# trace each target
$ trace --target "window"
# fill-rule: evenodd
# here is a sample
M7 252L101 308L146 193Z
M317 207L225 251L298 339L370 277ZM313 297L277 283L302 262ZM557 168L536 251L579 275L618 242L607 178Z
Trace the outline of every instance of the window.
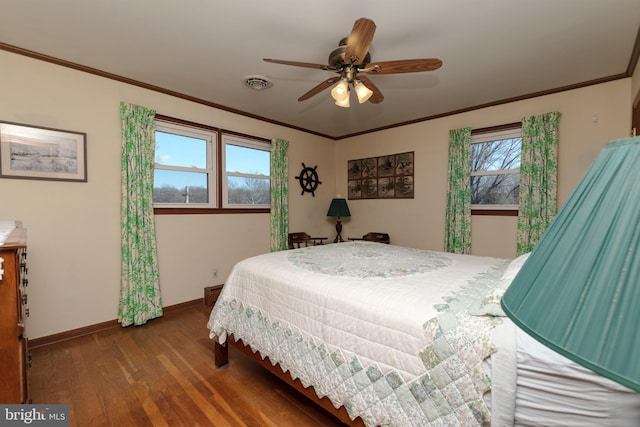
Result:
M180 213L175 209L163 212L162 208L184 208L185 213L197 212L193 208L201 208L202 213L212 212L212 209L245 209L262 210L270 208L270 145L268 141L223 133L215 128L178 123L164 117L156 120L156 144L154 182L154 208L160 208L159 213Z
M223 135L222 139L223 149L222 148L223 162L225 166L222 178L223 198L223 207L236 208L268 208L270 204L270 146L265 143L235 136Z
M472 209L518 209L521 145L522 141L521 126L516 129L512 129L472 134L471 145L471 187Z
M217 138L217 132L199 129L177 124L157 121L155 134L156 142L154 182L154 207L204 207L209 208L216 207L216 195L215 152L214 148Z

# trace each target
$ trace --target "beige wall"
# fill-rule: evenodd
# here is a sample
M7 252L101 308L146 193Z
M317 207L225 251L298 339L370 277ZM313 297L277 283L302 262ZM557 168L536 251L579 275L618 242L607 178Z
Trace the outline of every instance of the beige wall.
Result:
M415 151L415 198L411 200L350 200L349 205L352 215L350 223L344 226L347 236L357 236L369 231L389 232L394 244L412 247L443 250L447 175L448 130L464 127L481 128L521 121L521 117L553 111L561 111L558 183L559 205L564 202L602 147L611 140L627 136L630 123L630 78L608 83L488 108L361 136L338 142L336 146L337 189L345 194L347 186L346 171L347 160L410 151ZM472 220L472 252L477 255L511 258L515 256L516 217L474 216Z
M278 137L290 141L291 229L305 229L314 234L328 234L334 225L325 217L335 186L333 149L334 141L207 107L136 87L24 57L0 51L0 120L87 133L88 183L0 179L0 219L20 219L28 229L29 253L29 338L36 338L115 319L118 305L120 260L119 221L120 187L120 137L119 102L124 101L156 109L158 113L266 138ZM163 304L172 305L202 297L204 286L222 283L237 260L269 251L269 214L242 214L238 215L182 215L157 217L158 246ZM301 162L318 167L322 183L314 198L309 194L300 197L296 179ZM219 278L215 281L211 276L213 266L219 269Z
M521 120L522 116L557 110L563 114L560 124L560 201L564 201L605 142L624 136L630 124L631 79L624 80L397 128L337 142L167 96L162 94L5 52L0 50L0 120L84 132L88 135L88 183L0 179L0 219L21 219L29 230L29 300L31 312L28 328L31 339L116 319L119 287L120 101L147 106L162 114L266 138L279 137L290 141L290 230L334 237L334 222L325 216L331 198L337 193L346 194L346 163L349 159L408 151L416 151L416 197L412 200L349 201L352 217L344 221L344 237L354 237L369 231L389 231L395 244L442 250L446 185L448 130L465 126L484 127ZM183 215L156 217L163 305L172 305L202 297L204 287L223 282L236 261L269 250L269 216L265 214ZM509 257L515 254L515 220L511 218L482 217L473 219L473 253ZM303 164L317 167L322 183L314 196L301 194L296 178ZM211 269L217 267L219 279L211 279ZM598 124L591 123L593 115L598 115Z

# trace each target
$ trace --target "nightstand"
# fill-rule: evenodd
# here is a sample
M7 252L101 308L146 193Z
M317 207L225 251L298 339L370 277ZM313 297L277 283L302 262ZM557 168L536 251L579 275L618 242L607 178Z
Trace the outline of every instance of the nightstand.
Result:
M204 304L207 306L213 306L217 300L222 290L223 285L214 285L216 286L204 287Z

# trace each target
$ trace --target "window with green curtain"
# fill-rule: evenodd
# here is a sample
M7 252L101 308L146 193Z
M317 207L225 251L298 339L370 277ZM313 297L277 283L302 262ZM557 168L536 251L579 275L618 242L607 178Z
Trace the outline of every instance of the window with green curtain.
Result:
M271 227L271 242L270 251L274 252L288 249L288 162L288 150L289 142L281 139L276 139L272 142L271 151L271 176L270 185L271 193L270 197Z
M470 186L471 156L470 144L471 140L471 127L454 130L450 130L449 152L448 159L448 187L445 226L445 251L453 253L471 254L471 190Z
M125 103L120 103L120 111L122 128L121 155L121 283L118 319L122 326L141 325L154 318L162 316L163 312L160 291L155 228L153 212L153 189L155 142L155 111L144 107Z
M522 144L520 174L519 205L517 232L517 254L519 255L532 251L553 219L557 211L557 159L559 112L552 112L540 115L522 118Z

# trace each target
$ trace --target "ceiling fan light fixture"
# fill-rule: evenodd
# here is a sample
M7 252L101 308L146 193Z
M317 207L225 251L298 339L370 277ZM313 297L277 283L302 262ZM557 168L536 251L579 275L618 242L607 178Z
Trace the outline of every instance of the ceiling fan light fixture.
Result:
M359 103L363 103L369 100L373 93L373 91L367 87L360 81L358 80L354 87Z
M350 106L349 98L348 96L343 100L337 101L334 103L338 106L345 108L349 108Z
M436 58L410 59L386 61L371 63L370 48L377 25L370 19L362 17L356 20L348 37L343 38L339 43L338 48L333 50L329 56L327 64L319 64L295 61L264 58L266 62L330 71L338 74L338 76L331 77L318 84L298 98L298 101L304 101L331 87L331 96L336 101L336 105L343 107L349 107L349 92L352 85L360 104L369 101L373 104L380 104L384 99L383 94L365 74L389 74L412 73L436 70L442 66L442 61ZM358 79L358 73L362 74Z
M343 78L337 83L331 91L331 94L334 100L338 102L346 100L348 103L349 94L349 90L348 81Z

